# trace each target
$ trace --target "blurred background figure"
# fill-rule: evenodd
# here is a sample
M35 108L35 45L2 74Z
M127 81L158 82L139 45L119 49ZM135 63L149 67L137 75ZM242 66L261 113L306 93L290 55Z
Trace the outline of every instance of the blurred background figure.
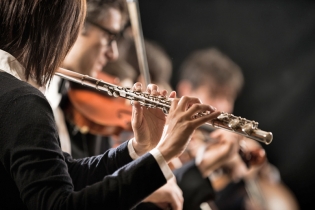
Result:
M172 74L172 63L171 59L167 53L162 46L158 43L152 40L144 39L144 45L146 53L147 60L151 83L157 84L170 92L172 89L170 83L171 78ZM139 65L135 44L130 24L127 24L122 34L122 38L118 42L118 49L121 59L125 60L128 64L132 66L136 72L137 76L137 81L143 82L143 77L140 70Z
M103 67L102 72L106 74L110 75L115 78L120 85L124 87L131 88L134 83L137 79L137 76L138 74L134 68L127 62L121 58L118 59L118 60L110 62L106 65Z
M269 145L262 145L268 155L268 160L280 170L282 181L292 190L300 204L301 209L307 209L314 204L315 184L315 171L314 167L315 151L314 131L315 117L315 96L314 92L315 74L315 44L314 40L315 12L315 1L305 0L287 0L257 1L253 0L235 1L218 0L204 1L195 1L185 0L179 1L139 0L142 24L145 38L156 41L161 44L172 59L173 69L171 84L173 88L177 87L179 67L190 52L209 46L213 46L223 51L242 67L246 83L241 95L237 98L234 111L236 115L257 121L262 129L273 132L275 140Z
M244 139L240 143L242 153L236 155L224 163L219 169L212 172L210 176L211 183L216 192L216 198L214 202L210 202L210 207L222 210L227 209L267 210L286 209L299 210L295 195L282 183L279 171L266 159L266 155L260 144L254 140ZM179 81L177 87L177 91L179 95L195 96L199 98L205 103L213 105L222 111L232 113L234 108L234 103L236 99L241 92L244 82L243 74L240 67L227 56L217 49L212 48L197 50L190 54L183 63L180 69ZM206 126L202 126L194 134L187 148L187 151L181 157L182 162L185 162L192 158L197 158L201 148L216 141L216 131ZM233 137L226 131L219 135L226 135L233 139ZM244 162L250 170L244 169ZM251 160L246 160L246 156L249 156Z
M234 108L234 103L242 88L244 83L244 78L240 67L229 58L217 49L213 48L208 48L210 49L199 50L192 53L183 63L180 70L179 81L176 88L179 95L189 95L199 97L203 103L213 105L221 111L232 113Z
M207 48L209 49L197 50L191 53L185 60L181 66L178 76L180 78L176 89L179 96L192 96L200 98L203 103L212 105L222 112L232 113L234 108L234 103L237 97L240 93L244 83L244 80L242 72L239 66L235 63L227 56L221 53L218 49L212 48ZM189 153L194 156L199 147L199 143L203 143L203 141L192 141L189 146L187 151L191 150ZM182 155L181 159L185 159L185 155Z
M185 61L181 67L178 85L176 89L179 96L187 95L197 97L201 99L203 103L210 104L225 112L232 113L234 108L234 103L243 88L244 82L243 74L239 66L233 62L230 58L214 48L195 51ZM276 202L281 207L291 206L291 209L298 209L297 204L294 197L287 187L281 183L280 176L278 170L267 161L263 164L252 165L251 170L247 172L241 156L238 155L230 161L226 161L226 165L223 166L225 171L230 171L218 178L218 171L222 172L221 169L215 172L211 179L212 184L217 192L216 201L209 202L212 208L227 209L240 209L244 208L249 209L263 209L262 202L264 195L257 197L251 196L258 191L250 191L245 184L249 183L253 186L259 187L257 183L250 180L255 180L262 174L266 175L260 179L260 184L264 181L263 187L267 190L273 188L279 190L273 198L277 197ZM149 68L152 81L158 84L166 84L171 90L170 81L170 75L172 72L172 64L169 57L160 45L154 42L145 40ZM176 170L177 171L182 171L178 174L179 178L189 170L185 164L195 159L199 149L206 145L209 134L208 128L204 128L196 131L186 151L180 158L180 162L174 162L175 169L179 169L184 166L186 171ZM121 58L123 58L136 69L139 81L141 78L134 42L127 28L124 34L124 39L119 40L118 45ZM264 151L260 144L251 140L247 140L242 143L250 142L246 150L247 153ZM186 189L185 193L195 190L190 186L191 189L186 188L187 180L180 183L180 187ZM184 199L184 209L190 209L187 205ZM268 209L274 209L274 204ZM194 179L201 179L197 175ZM237 198L235 202L231 197ZM191 199L187 195L186 200ZM199 157L201 159L207 156ZM205 193L208 188L205 187ZM268 197L269 201L273 200Z

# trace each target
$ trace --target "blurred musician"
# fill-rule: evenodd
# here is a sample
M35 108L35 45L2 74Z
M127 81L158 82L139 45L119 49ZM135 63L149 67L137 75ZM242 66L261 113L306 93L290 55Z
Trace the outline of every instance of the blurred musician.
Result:
M259 143L248 139L242 139L239 146L243 146L241 149L246 153L255 152L257 156L255 160L253 158L249 171L238 152L215 170L212 171L208 170L205 176L210 176L211 183L216 192L216 199L210 203L213 209L241 209L254 210L263 209L267 210L282 209L288 209L297 210L298 206L294 196L291 192L281 181L278 170L266 160L258 159L264 157L264 151ZM208 49L197 50L190 54L181 66L180 73L180 79L177 88L178 94L192 96L200 98L205 103L212 104L220 110L230 113L233 113L234 103L243 86L244 80L240 67L229 58L217 49L213 48L206 48ZM213 144L218 137L223 138L236 138L235 134L230 134L226 131L213 131L201 128L195 132L188 146L186 151L181 157L182 162L195 158L206 163L210 156L206 159L207 153L205 152L200 153L201 148L208 148L207 144ZM203 157L198 157L201 153ZM272 192L273 196L269 196Z

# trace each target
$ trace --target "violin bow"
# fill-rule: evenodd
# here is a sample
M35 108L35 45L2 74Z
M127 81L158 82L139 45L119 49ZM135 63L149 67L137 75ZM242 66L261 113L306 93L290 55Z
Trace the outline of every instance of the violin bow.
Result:
M138 61L141 75L143 75L145 84L144 85L146 86L151 83L147 60L146 52L144 42L142 27L140 19L140 15L139 8L138 0L127 0L128 9L130 18L133 35L136 49Z

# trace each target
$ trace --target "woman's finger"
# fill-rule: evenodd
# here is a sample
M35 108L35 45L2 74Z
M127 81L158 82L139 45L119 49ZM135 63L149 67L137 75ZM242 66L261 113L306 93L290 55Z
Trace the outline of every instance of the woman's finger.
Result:
M181 96L179 103L178 102L178 107L181 111L185 111L191 106L194 104L201 104L201 103L200 99L193 97L183 96L182 98Z
M215 112L198 117L197 118L192 120L192 123L195 124L193 125L197 127L207 122L210 122L218 117L221 113L220 111L215 111Z
M164 97L166 97L166 96L168 92L167 90L162 90L161 92L160 90L160 95Z
M150 94L154 96L155 96L159 95L158 88L158 86L154 84L150 84L147 86L147 90L146 91Z
M203 104L193 104L187 111L187 116L191 117L196 116L197 116L198 113L210 112L211 113L217 110L216 109L216 108L209 105Z
M172 99L172 101L171 106L169 112L171 112L177 108L178 104L180 99L176 98Z
M137 91L138 92L142 91L142 84L140 82L136 82L131 89L133 91Z
M176 91L172 91L169 96L170 99L176 98Z

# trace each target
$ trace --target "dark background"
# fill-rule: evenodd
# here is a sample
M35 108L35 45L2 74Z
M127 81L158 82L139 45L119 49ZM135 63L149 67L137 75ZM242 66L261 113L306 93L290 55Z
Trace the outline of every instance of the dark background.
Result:
M211 47L217 47L241 66L245 76L245 87L236 103L234 114L259 122L259 128L274 133L274 141L269 145L265 147L269 161L279 168L284 183L290 188L297 198L301 209L305 209L315 201L315 112L315 20L315 5L314 1L242 0L235 1L219 0L139 0L140 11L144 37L157 42L163 47L172 59L174 70L172 77L172 85L174 89L177 82L176 74L180 64L191 51L202 48Z

